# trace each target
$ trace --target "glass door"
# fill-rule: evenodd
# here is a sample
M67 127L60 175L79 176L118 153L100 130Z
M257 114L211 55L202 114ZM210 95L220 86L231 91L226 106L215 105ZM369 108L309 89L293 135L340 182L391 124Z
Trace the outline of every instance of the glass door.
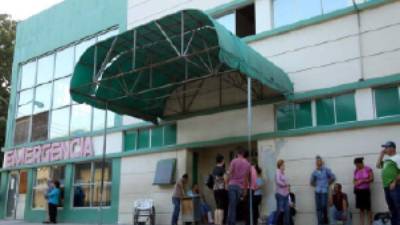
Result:
M18 173L10 173L9 178L8 186L7 199L7 206L6 217L10 219L15 219L16 217L16 206L18 194Z

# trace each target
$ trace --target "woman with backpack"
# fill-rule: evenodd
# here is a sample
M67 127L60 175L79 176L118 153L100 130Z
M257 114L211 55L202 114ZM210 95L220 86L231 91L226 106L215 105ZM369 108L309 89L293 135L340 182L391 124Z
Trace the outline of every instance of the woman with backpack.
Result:
M211 175L214 184L212 186L214 194L214 196L216 204L216 208L215 212L214 219L216 225L224 225L227 217L228 199L228 193L226 188L227 186L227 179L225 167L224 156L220 154L219 153L216 157L216 166L215 166Z

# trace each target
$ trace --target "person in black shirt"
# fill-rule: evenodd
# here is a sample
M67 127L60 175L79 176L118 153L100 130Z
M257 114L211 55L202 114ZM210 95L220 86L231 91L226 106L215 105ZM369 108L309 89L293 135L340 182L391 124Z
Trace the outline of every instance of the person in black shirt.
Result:
M294 218L297 212L296 209L296 197L294 193L292 192L291 187L289 184L289 199L290 215L290 225L294 225Z
M329 198L330 214L330 224L337 224L337 221L342 221L344 225L351 225L352 221L351 214L349 209L349 205L348 201L347 194L343 193L342 190L342 185L338 183L337 182L334 186L333 192L330 196Z
M214 185L213 189L215 201L216 202L215 219L214 219L216 225L220 225L225 224L227 216L228 202L228 193L226 188L227 186L226 172L225 167L224 156L219 154L218 154L216 158L216 165L213 170L212 175L214 178Z

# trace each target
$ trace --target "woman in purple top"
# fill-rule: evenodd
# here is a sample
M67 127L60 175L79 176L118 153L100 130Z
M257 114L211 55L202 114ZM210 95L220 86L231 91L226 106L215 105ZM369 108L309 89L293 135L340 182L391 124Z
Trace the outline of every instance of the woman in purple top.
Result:
M363 162L363 158L355 158L354 163L356 168L354 172L354 190L356 202L356 208L360 209L360 225L364 225L365 212L368 216L368 225L372 225L371 199L370 185L373 181L373 172L371 168L367 166L365 166Z
M278 222L281 217L283 217L283 224L285 225L289 225L290 223L290 218L289 197L289 184L286 176L284 172L285 170L285 164L284 160L280 159L277 163L277 168L275 180L276 184L276 193L275 195L277 203L277 214Z

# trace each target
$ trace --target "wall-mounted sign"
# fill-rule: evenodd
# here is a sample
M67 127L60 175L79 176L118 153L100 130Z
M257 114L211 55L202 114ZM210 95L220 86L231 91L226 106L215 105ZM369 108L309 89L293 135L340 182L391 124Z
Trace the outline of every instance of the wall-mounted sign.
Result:
M94 156L92 141L90 137L86 137L82 138L77 138L69 141L59 142L48 144L39 145L34 147L28 147L5 152L4 157L4 168L16 167L17 166L27 165L50 162L72 159L84 158Z

